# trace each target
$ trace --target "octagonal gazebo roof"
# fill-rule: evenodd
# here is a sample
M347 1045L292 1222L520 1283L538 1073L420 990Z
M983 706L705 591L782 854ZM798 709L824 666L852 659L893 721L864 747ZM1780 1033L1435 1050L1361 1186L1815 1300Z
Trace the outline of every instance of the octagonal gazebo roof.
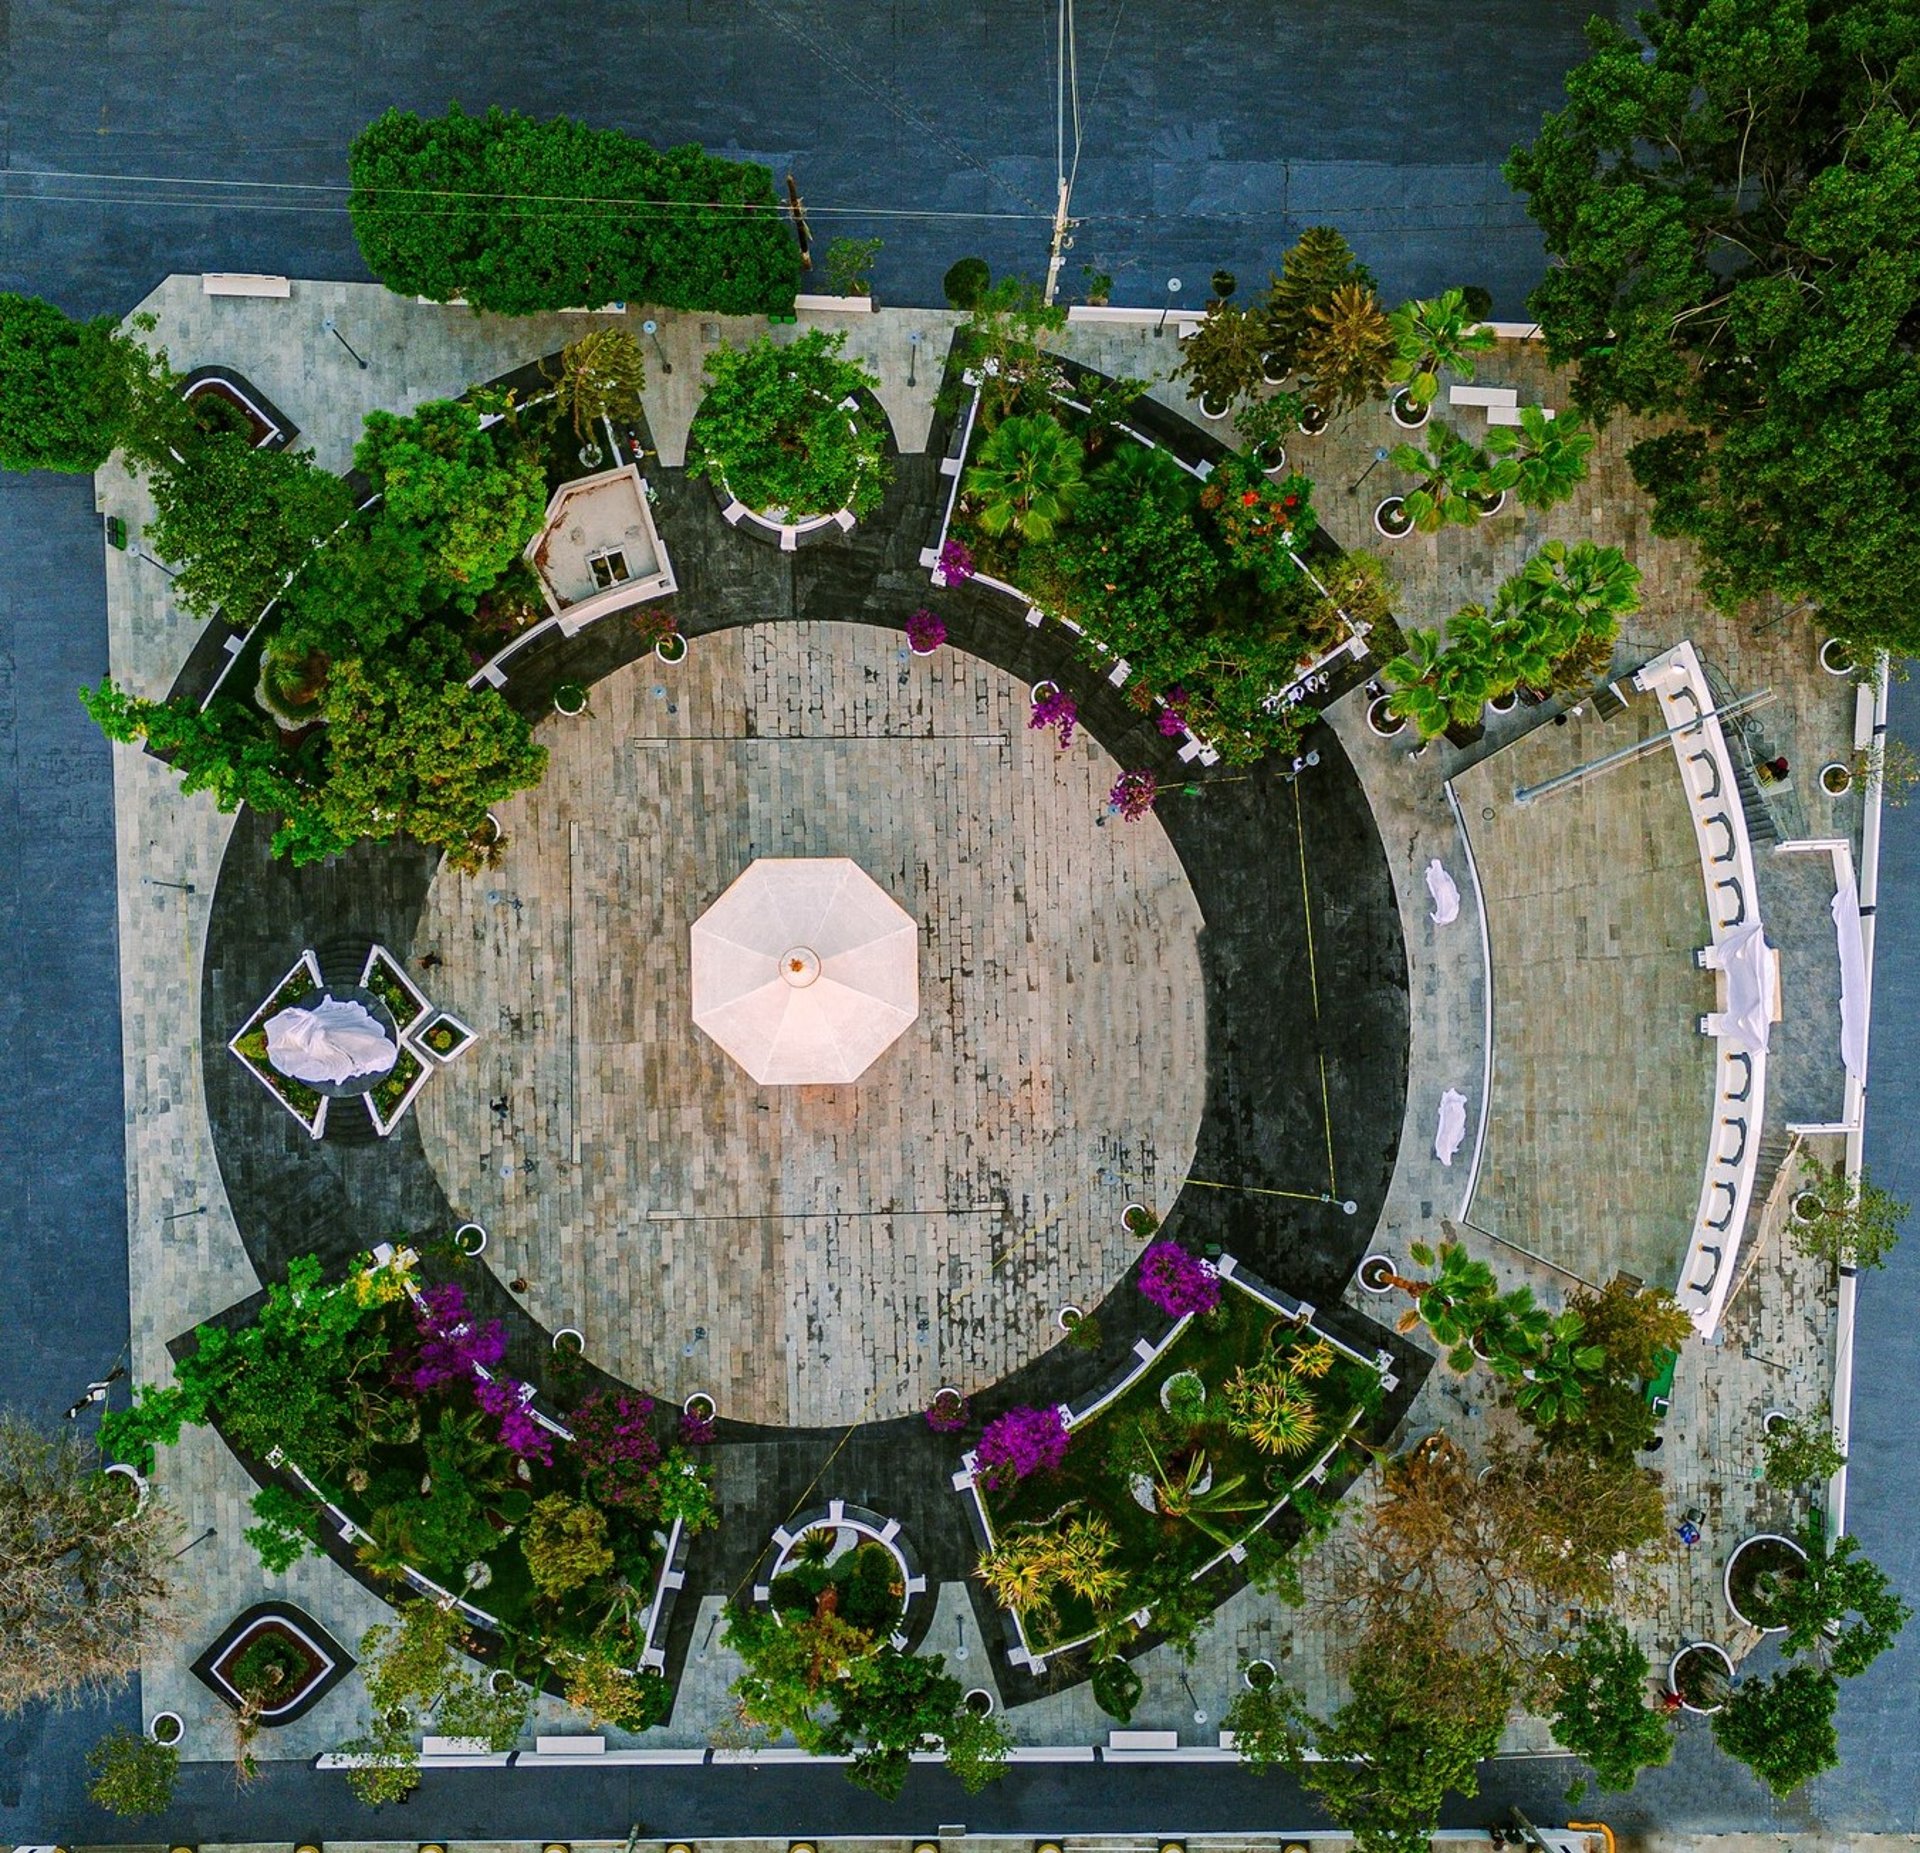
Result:
M853 1082L918 1017L918 934L914 920L849 858L764 858L754 861L696 921L691 930L693 1021L755 1080L768 1086Z

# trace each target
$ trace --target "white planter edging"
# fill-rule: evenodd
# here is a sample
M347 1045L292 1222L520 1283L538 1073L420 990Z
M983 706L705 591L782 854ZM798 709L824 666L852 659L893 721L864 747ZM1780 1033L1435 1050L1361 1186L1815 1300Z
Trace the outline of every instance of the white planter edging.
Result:
M147 1738L156 1743L178 1745L184 1737L184 1722L179 1713L171 1711L161 1711L148 1721L146 1732ZM164 1734L170 1729L171 1734Z
M115 1523L124 1524L139 1513L147 1502L149 1494L149 1481L135 1467L125 1463L111 1463L103 1470L106 1474L126 1479L131 1482L135 1490L135 1498L132 1510Z
M1693 1705L1680 1694L1675 1678L1675 1672L1682 1657L1690 1652L1710 1654L1717 1657L1725 1668L1727 1676L1731 1681L1734 1670L1732 1661L1723 1648L1712 1642L1695 1642L1682 1647L1670 1659L1668 1673L1668 1687L1680 1701L1682 1708L1695 1715L1708 1716L1724 1708L1722 1704L1704 1708Z
M1392 1257L1380 1252L1373 1252L1365 1257L1356 1273L1355 1279L1361 1290L1370 1294L1383 1295L1393 1291L1391 1284L1387 1283L1376 1286L1369 1283L1365 1277L1369 1263L1382 1262L1389 1273L1398 1273L1398 1262Z
M1391 506L1398 504L1404 513L1405 506L1403 497L1393 496L1382 499L1373 512L1372 521L1375 528L1384 538L1397 541L1406 538L1416 531L1414 524L1409 517L1404 527L1390 527L1383 519L1384 512Z
M1380 696L1369 703L1366 712L1366 723L1370 731L1380 738L1391 739L1403 732L1408 724L1407 717L1391 712L1389 696Z
M1763 1635L1786 1632L1785 1624L1762 1624L1747 1615L1738 1607L1732 1592L1732 1570L1742 1551L1755 1544L1774 1543L1786 1546L1803 1564L1806 1560L1805 1550L1794 1540L1781 1534L1762 1532L1744 1538L1730 1555L1723 1570L1723 1595L1729 1611L1737 1621Z

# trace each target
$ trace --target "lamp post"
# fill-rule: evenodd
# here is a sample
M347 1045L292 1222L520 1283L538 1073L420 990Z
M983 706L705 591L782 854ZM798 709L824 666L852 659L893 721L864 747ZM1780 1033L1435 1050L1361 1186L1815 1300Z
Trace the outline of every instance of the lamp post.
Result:
M910 359L908 384L910 389L916 385L917 353L923 336L918 332L910 332L908 336L910 347Z
M329 316L323 320L323 329L334 337L354 359L361 370L367 370L370 364L340 332L334 320Z
M672 364L666 355L658 334L658 324L655 319L647 318L642 325L644 334L651 338L659 358L663 374L671 375L673 371Z
M1156 338L1163 334L1166 321L1182 287L1182 280L1177 276L1169 278L1167 284L1168 302L1156 327L1155 332Z
M1385 447L1377 447L1372 460L1360 476L1346 486L1346 492L1351 495L1357 494L1360 487L1378 466L1389 459L1391 452Z
M1193 1720L1196 1726L1205 1726L1208 1721L1208 1714L1200 1704L1185 1674L1181 1673L1178 1677L1194 1707Z

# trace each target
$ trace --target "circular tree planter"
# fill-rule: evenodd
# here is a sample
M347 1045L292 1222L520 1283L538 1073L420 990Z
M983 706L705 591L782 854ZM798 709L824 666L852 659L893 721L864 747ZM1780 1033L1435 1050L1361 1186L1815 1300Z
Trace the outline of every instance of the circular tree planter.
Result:
M1261 358L1261 370L1263 379L1267 385L1277 387L1283 384L1287 377L1289 370L1281 363L1281 357L1272 353L1264 353Z
M1330 414L1325 407L1310 402L1303 405L1296 427L1303 436L1316 437L1326 430L1330 421Z
M580 684L567 682L559 685L554 692L554 710L564 716L576 716L584 712L587 706L587 692Z
M184 1737L184 1724L180 1714L170 1711L160 1711L148 1722L146 1735L155 1743L165 1745L177 1745Z
M1488 712L1496 716L1504 716L1513 712L1518 704L1518 695L1514 690L1491 698L1486 704Z
M1029 691L1030 705L1037 707L1044 701L1049 699L1059 692L1059 685L1051 679L1044 679L1031 685Z
M1669 1666L1669 1686L1685 1709L1698 1715L1710 1715L1724 1708L1724 1693L1717 1681L1711 1681L1711 1674L1717 1673L1730 1683L1733 1673L1733 1663L1723 1648L1711 1642L1699 1642L1683 1647L1673 1656Z
M1287 463L1287 452L1284 445L1274 442L1255 446L1253 453L1256 462L1265 474L1276 477L1285 470Z
M1056 1316L1056 1323L1063 1332L1072 1332L1080 1323L1085 1316L1082 1308L1069 1303L1061 1307Z
M992 1694L988 1689L976 1687L965 1692L963 1702L968 1710L979 1716L986 1716L991 1714L995 1708L995 1702Z
M1378 1253L1367 1256L1363 1261L1358 1272L1358 1281L1363 1291L1375 1294L1383 1294L1392 1291L1392 1279L1398 1272L1397 1262L1388 1255Z
M487 1228L477 1223L470 1222L462 1224L454 1233L453 1240L458 1251L471 1258L479 1256L486 1248L489 1238Z
M503 825L495 813L490 810L485 813L482 824L475 831L474 840L478 847L485 849L499 843L504 833Z
M675 664L685 660L688 648L687 639L677 631L659 639L654 646L654 654L659 661L666 664Z
M1403 497L1397 496L1386 497L1377 506L1373 514L1373 525L1383 537L1396 540L1405 537L1414 530L1414 522Z
M1406 389L1402 388L1394 393L1389 402L1390 413L1395 423L1405 429L1414 430L1422 428L1431 416L1431 403L1415 405Z
M1819 1194L1811 1190L1802 1190L1795 1193L1790 1201L1790 1216L1795 1223L1804 1226L1817 1220L1820 1210Z
M1132 1201L1125 1205L1121 1214L1121 1225L1127 1233L1137 1239L1144 1240L1152 1236L1159 1227L1158 1219L1149 1207L1137 1201Z
M1478 518L1484 520L1499 514L1508 501L1508 491L1502 490L1492 496L1470 495L1468 499L1474 507Z
M1822 767L1819 777L1822 788L1828 795L1837 798L1846 794L1854 783L1852 769L1840 762L1830 762Z
M103 1471L111 1477L110 1485L124 1489L122 1495L126 1509L119 1523L126 1523L143 1508L148 1498L149 1486L148 1479L127 1463L111 1463Z
M1272 1662L1264 1659L1257 1659L1250 1662L1243 1670L1243 1681L1248 1691L1263 1692L1271 1689L1277 1677L1277 1670Z
M1171 1412L1173 1401L1179 1391L1177 1387L1191 1383L1198 1391L1198 1400L1203 1406L1207 1398L1206 1385L1197 1372L1190 1370L1180 1370L1171 1374L1162 1384L1159 1391L1159 1400L1163 1411Z
M1211 392L1203 392L1200 396L1198 405L1201 416L1210 421L1218 421L1225 418L1231 407L1231 401Z
M1856 667L1854 659L1847 645L1837 638L1829 638L1822 642L1819 653L1820 665L1825 672L1836 677L1845 677L1853 675Z
M513 1691L519 1683L515 1676L504 1669L495 1669L489 1674L488 1685L491 1692L498 1696L502 1696Z
M1804 1550L1791 1539L1779 1534L1761 1533L1744 1540L1729 1557L1723 1577L1723 1588L1729 1609L1738 1621L1763 1633L1783 1632L1785 1625L1772 1618L1773 1587L1782 1577L1790 1580L1807 1559Z
M1793 1420L1787 1411L1776 1408L1767 1410L1763 1415L1762 1424L1764 1434L1770 1435L1789 1424Z
M579 1357L584 1355L584 1335L576 1328L559 1328L553 1333L551 1341L552 1349L557 1353Z
M1371 701L1366 709L1366 722L1370 731L1382 738L1392 738L1403 732L1408 723L1406 716L1393 711L1390 696L1382 695Z
M268 1600L241 1612L193 1663L190 1671L224 1704L237 1713L259 1703L258 1722L268 1729L290 1724L307 1714L351 1671L354 1661L313 1616L289 1603ZM262 1656L281 1673L277 1681L262 1684Z
M581 447L578 453L580 463L589 470L598 470L605 460L605 452L596 442Z

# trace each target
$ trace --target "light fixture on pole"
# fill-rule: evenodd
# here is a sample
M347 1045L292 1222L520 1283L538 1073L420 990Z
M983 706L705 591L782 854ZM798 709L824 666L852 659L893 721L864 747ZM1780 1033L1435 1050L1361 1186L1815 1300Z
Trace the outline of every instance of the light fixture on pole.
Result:
M1389 459L1391 452L1385 447L1377 447L1374 453L1373 459L1359 477L1346 486L1346 492L1351 495L1357 494L1360 487L1378 466Z
M1194 1704L1193 1719L1196 1726L1205 1726L1208 1721L1208 1714L1200 1704L1185 1674L1181 1673L1179 1677L1189 1699Z
M910 358L908 384L910 389L916 385L917 353L922 339L921 332L909 332Z
M642 323L643 331L651 339L659 357L663 374L671 375L673 371L672 364L668 359L659 338L657 321L649 317Z
M1168 278L1167 287L1169 300L1155 329L1156 337L1162 335L1169 314L1182 288L1182 280L1177 276Z
M354 359L361 370L367 370L370 364L366 358L362 357L340 332L334 320L329 316L323 320L323 329L334 337Z

